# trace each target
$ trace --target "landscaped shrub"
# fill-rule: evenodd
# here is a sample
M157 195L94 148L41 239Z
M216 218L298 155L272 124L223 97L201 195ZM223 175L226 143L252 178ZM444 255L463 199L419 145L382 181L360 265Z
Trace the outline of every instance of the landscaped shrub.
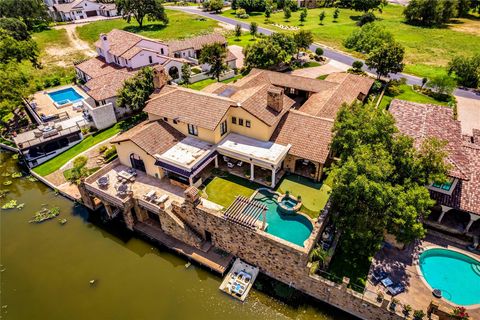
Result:
M108 149L107 145L104 145L100 146L98 150L100 152L98 153L103 153Z
M109 162L114 159L117 155L117 151L115 147L116 146L112 146L104 152L103 156L105 161L108 162Z
M245 9L244 9L241 8L236 10L236 15L238 18L245 19L249 17L249 15L247 14Z
M357 23L357 25L362 26L368 23L374 22L376 19L376 17L372 12L368 12L362 15Z

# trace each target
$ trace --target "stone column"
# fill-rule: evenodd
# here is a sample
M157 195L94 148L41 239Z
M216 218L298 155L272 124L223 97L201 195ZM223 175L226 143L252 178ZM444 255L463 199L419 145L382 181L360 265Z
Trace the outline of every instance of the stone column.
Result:
M84 181L80 181L82 182L78 185L78 187L81 197L82 201L85 206L91 210L95 210L95 204L93 198L94 197L91 197L89 193L86 189Z
M218 158L218 154L217 157L216 155L214 159L215 163L215 168L218 168L219 167Z
M106 210L108 217L111 218L113 217L113 211L111 207L108 203L102 201L103 204Z
M441 205L442 211L441 215L440 216L437 221L439 223L441 223L442 220L446 212L447 213L450 209L451 211L451 208L446 206Z
M251 170L250 180L253 181L254 179L254 166L253 162L251 163L250 164L250 172Z
M262 230L265 230L266 224L266 210L263 210L262 213Z
M193 184L193 178L190 176L188 180L189 180L189 186L192 186Z
M126 205L125 209L123 211L123 215L125 223L128 229L132 230L133 232L134 222L134 218L132 215L131 210L132 206L130 205Z
M272 171L272 176L271 187L273 188L275 187L276 175L276 168L273 168Z
M473 213L469 213L470 217L470 220L467 226L464 231L466 233L468 233L470 228L474 222L478 220L479 218L480 220L480 216L472 214Z

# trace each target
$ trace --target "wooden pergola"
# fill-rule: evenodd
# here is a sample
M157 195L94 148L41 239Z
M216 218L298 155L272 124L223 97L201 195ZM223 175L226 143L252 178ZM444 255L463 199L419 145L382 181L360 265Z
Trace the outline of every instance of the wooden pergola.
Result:
M262 229L264 229L266 224L266 215L267 207L263 204L257 200L249 199L244 196L237 196L235 200L227 209L224 214L224 218L231 221L239 224L245 227L252 229L256 229L256 223L260 216L263 215Z

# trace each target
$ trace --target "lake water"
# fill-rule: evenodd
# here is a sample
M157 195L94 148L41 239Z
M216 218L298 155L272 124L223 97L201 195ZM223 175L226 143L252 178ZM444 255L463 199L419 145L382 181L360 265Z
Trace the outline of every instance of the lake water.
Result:
M26 205L23 209L2 210L0 214L1 278L1 319L70 319L230 319L319 319L324 320L351 319L348 315L319 302L297 305L287 304L254 289L243 304L227 296L218 289L222 278L194 265L186 269L184 259L126 234L123 229L101 224L93 213L90 218L87 210L60 196L39 182L31 182L24 178L11 179L0 175L0 189L10 190L6 197L0 200L1 205L12 198ZM68 222L63 226L55 219L39 224L28 224L33 214L41 209L43 205L59 207L61 211L59 218L67 218ZM10 153L0 152L0 173L11 172L19 170ZM9 187L2 184L9 179L13 182ZM95 285L90 285L89 280L96 280Z

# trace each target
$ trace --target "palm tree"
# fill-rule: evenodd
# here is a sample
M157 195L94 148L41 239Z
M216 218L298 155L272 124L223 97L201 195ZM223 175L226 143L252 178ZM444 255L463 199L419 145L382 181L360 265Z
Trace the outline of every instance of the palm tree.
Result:
M311 263L310 273L312 274L316 273L319 269L323 268L326 260L328 256L328 252L326 251L321 247L317 244L315 248L311 251L309 258L309 260Z

